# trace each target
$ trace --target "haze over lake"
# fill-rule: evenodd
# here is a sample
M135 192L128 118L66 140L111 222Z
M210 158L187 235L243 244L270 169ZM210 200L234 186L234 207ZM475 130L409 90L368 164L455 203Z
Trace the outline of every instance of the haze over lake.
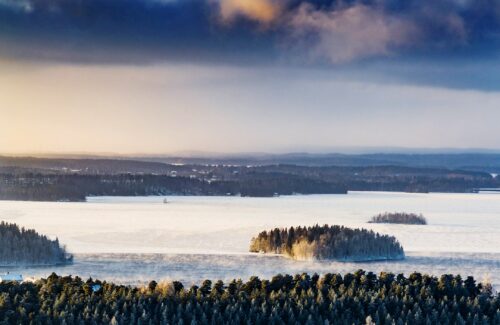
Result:
M24 202L0 201L0 214L3 220L15 223L59 239L71 252L76 254L75 264L67 267L17 269L27 276L45 276L55 271L59 274L69 274L96 277L129 283L144 280L178 279L195 282L207 278L221 278L248 277L252 275L271 276L277 273L314 272L345 272L362 268L379 272L383 270L408 273L416 270L438 274L449 273L471 274L480 279L489 275L497 287L500 282L500 248L497 243L500 236L500 194L418 194L375 192L353 192L346 195L285 196L273 198L211 197L168 197L168 204L163 203L163 197L90 197L87 203ZM281 257L252 255L248 253L249 240L261 231L272 227L307 226L316 223L368 228L382 233L394 235L402 244L408 256L405 261L368 263L303 262L287 260ZM384 211L423 213L429 222L427 226L367 224L370 217Z

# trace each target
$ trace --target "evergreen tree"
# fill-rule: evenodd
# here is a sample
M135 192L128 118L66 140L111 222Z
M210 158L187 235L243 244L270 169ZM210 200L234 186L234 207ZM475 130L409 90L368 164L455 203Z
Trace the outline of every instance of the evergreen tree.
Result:
M236 324L418 324L500 324L500 296L489 293L481 292L479 283L471 288L473 281L469 279L469 290L459 290L465 285L461 278L448 275L439 278L415 273L409 276L382 273L378 276L360 270L342 275L325 274L321 277L307 274L289 275L278 275L269 280L262 280L254 276L247 281L233 280L225 287L222 282L203 281L200 286L176 290L163 290L163 285L149 286L138 288L102 282L91 279L84 281L77 277L61 277L54 274L33 283L0 283L0 324ZM102 285L102 290L95 292L83 289L98 283ZM447 279L451 279L448 290L442 291L436 283L446 283Z

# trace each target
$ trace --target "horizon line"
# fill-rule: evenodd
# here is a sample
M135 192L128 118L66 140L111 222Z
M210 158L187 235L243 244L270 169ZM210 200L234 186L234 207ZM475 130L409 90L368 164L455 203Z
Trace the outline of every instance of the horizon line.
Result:
M295 155L314 156L343 155L347 156L380 154L423 155L476 154L500 154L500 149L490 148L455 148L451 147L435 148L389 147L340 147L336 149L314 150L300 150L252 151L230 152L219 152L192 150L185 151L165 152L145 152L141 153L109 152L70 151L66 152L5 152L0 152L0 157L25 158L59 158L63 159L94 158L98 159L115 158L221 158L232 158L276 156L291 156Z

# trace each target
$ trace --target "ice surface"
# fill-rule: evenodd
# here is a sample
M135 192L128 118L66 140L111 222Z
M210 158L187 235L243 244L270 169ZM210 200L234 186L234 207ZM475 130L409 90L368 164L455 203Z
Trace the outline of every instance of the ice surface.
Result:
M12 268L0 268L0 272L22 273L26 277L46 277L52 273L78 275L84 278L90 277L127 284L143 284L150 281L179 280L186 284L199 284L205 279L220 279L226 281L236 278L246 279L254 275L268 279L279 273L294 274L305 272L323 274L352 272L361 269L378 273L382 271L408 274L414 271L436 275L451 274L472 275L479 281L486 277L490 279L495 288L500 289L500 254L484 253L480 254L470 253L436 253L432 254L412 252L408 254L406 259L402 261L372 262L364 263L349 263L325 261L297 261L278 256L271 256L256 254L220 254L216 255L198 254L87 254L77 255L73 265L56 267Z
M274 198L206 197L168 197L169 204L163 204L164 197L90 197L87 203L53 203L0 201L0 218L60 239L77 256L75 265L62 268L25 269L25 275L48 275L54 269L60 273L120 280L128 283L139 280L166 278L183 278L189 281L211 277L216 278L248 277L253 273L267 277L280 272L341 272L362 268L407 273L416 270L424 272L472 274L480 278L488 273L498 283L500 256L500 194L418 194L371 192L354 192L347 195L286 196ZM409 257L406 261L375 263L312 263L284 260L278 257L264 257L247 254L250 238L262 230L277 227L317 224L338 224L353 227L362 227L397 236ZM374 215L385 211L423 213L429 224L425 226L371 224L365 223Z

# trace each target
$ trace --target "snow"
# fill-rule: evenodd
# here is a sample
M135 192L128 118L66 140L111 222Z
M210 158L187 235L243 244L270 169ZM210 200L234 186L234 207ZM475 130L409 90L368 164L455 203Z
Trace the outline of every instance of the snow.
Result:
M8 272L6 274L0 275L0 282L7 281L23 282L23 278L21 274L12 274Z
M211 197L168 197L169 204L163 204L164 197L92 197L85 203L0 201L0 219L34 229L53 238L58 237L71 253L76 253L74 265L65 267L29 269L19 269L27 275L47 276L54 270L60 273L119 280L128 283L132 281L169 278L195 281L210 277L215 278L249 277L254 271L256 275L269 276L281 272L335 272L350 271L360 268L408 273L417 270L423 272L472 274L480 279L489 273L495 283L500 283L500 194L419 194L372 192L353 192L346 195L285 196L273 198ZM274 256L256 256L248 253L249 240L261 231L273 227L312 225L316 223L368 228L382 233L394 235L402 244L407 255L406 261L359 263L304 262L288 260ZM368 220L374 215L385 211L422 213L430 223L424 226L412 225L368 224Z

